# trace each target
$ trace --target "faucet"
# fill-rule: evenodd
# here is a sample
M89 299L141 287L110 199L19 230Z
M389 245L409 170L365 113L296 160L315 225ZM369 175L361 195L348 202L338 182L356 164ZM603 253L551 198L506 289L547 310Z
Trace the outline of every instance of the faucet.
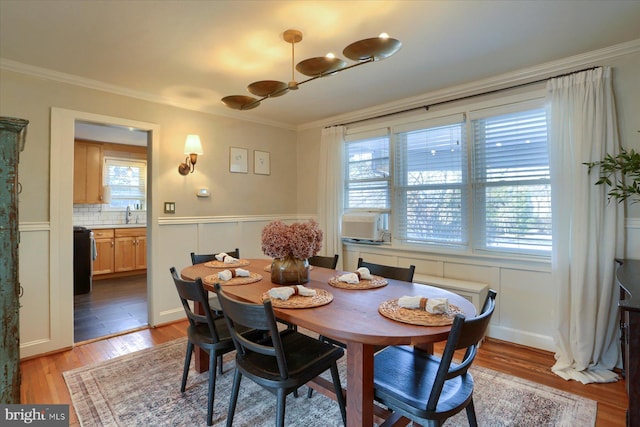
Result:
M130 206L127 205L125 215L125 224L129 224L130 220L131 214Z

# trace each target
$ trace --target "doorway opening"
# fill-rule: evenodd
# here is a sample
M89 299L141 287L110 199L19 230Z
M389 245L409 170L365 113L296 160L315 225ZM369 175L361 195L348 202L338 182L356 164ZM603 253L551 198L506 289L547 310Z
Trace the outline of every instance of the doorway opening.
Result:
M74 244L74 266L87 259L89 275L86 279L78 277L74 268L74 343L98 339L148 327L149 311L147 297L149 293L146 269L147 213L147 178L150 174L147 167L149 132L142 129L75 120L74 139L76 147L74 159L74 192L73 221L74 229L83 228L91 234L90 254L77 249L82 245ZM96 150L97 154L84 156L86 146ZM83 286L77 286L78 282L88 282Z

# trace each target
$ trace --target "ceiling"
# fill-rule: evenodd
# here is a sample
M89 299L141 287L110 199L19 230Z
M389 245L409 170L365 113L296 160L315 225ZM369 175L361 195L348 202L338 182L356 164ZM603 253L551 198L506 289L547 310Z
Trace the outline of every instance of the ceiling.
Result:
M640 38L640 0L564 1L363 1L154 1L0 0L0 66L11 69L29 69L77 80L84 84L197 110L294 127L440 90L611 46ZM248 95L246 85L257 80L278 80L286 82L291 79L291 46L284 41L281 34L289 27L303 32L303 40L295 46L295 62L332 52L343 58L342 49L352 42L386 32L403 43L401 50L392 57L307 83L284 96L264 101L258 108L244 112L227 109L219 100L226 95ZM296 72L296 81L307 78Z

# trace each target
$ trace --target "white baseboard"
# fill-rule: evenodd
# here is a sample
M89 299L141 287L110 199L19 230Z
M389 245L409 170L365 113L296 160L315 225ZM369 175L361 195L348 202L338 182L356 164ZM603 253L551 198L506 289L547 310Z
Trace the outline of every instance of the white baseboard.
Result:
M522 345L549 351L555 353L557 350L552 337L536 334L522 330L518 330L501 326L490 325L487 335L489 337Z

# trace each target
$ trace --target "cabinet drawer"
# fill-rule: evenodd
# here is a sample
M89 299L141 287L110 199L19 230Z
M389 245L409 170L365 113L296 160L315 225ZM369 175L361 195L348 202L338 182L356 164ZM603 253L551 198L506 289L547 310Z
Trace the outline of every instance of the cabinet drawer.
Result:
M96 239L113 238L114 236L114 229L94 229L93 231L95 240Z
M120 229L115 229L115 237L135 237L146 236L146 228L124 228Z

